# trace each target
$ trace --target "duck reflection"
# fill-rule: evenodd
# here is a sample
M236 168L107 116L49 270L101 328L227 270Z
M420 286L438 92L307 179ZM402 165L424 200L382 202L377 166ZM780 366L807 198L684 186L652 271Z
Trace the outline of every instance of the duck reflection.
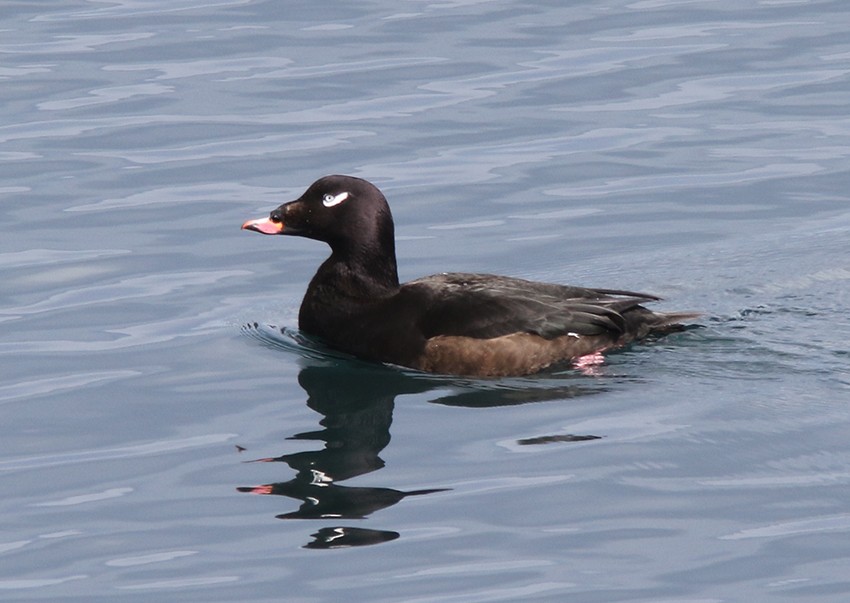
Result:
M389 488L343 486L339 482L380 469L385 465L379 454L390 441L390 429L395 398L400 394L426 391L429 385L397 371L340 359L324 362L313 361L299 372L298 382L308 395L307 406L324 416L319 422L322 429L295 434L287 439L323 442L321 450L306 451L257 460L261 462L284 462L297 473L289 481L237 489L242 492L285 496L301 501L300 509L276 516L280 519L362 519L377 511L396 504L408 496L428 494L445 490L438 488L405 491ZM339 526L323 529L313 535L309 548L330 548L362 545L388 541L398 537L398 533Z
M322 450L301 452L258 460L265 462L284 462L297 472L290 481L253 488L240 488L240 491L286 496L303 501L300 510L276 516L281 519L307 519L330 518L361 519L378 510L394 505L407 496L433 493L444 489L427 489L408 492L387 488L342 486L336 483L383 468L384 462L378 454L389 444L394 400L398 394L423 390L416 382L392 370L343 366L309 366L302 369L297 380L308 395L307 405L324 416L319 422L323 429L296 434L286 439L324 442Z
M399 503L408 497L442 492L448 489L439 487L407 491L382 487L356 487L341 485L343 481L378 470L385 465L379 454L389 443L395 399L398 395L435 392L431 402L454 406L491 407L573 397L602 391L599 387L584 388L557 380L554 387L533 387L475 380L466 381L404 371L350 359L303 357L298 382L306 393L308 407L321 414L320 429L295 434L286 439L321 442L323 448L260 459L252 462L283 462L295 471L295 476L287 481L252 487L239 487L240 492L288 497L302 502L297 510L277 515L278 519L363 519L378 511ZM337 548L386 542L400 536L397 532L331 525L315 533L307 548ZM596 436L569 436L556 435L545 437L553 440L561 437L592 438Z

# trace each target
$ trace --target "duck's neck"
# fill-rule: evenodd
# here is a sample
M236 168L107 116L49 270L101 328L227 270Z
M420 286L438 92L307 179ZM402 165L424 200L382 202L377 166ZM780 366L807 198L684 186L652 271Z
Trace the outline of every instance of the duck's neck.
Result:
M320 267L308 286L299 313L299 327L309 333L330 338L359 314L370 311L376 304L398 292L399 284L395 251L394 230L391 218L378 222L376 228L368 232L359 232L362 236L357 238L345 237L327 240L332 252Z
M331 255L322 265L312 281L321 280L323 285L335 289L337 295L354 300L366 300L378 298L394 293L399 289L399 283L396 258L394 229L391 217L387 214L386 219L378 220L374 229L369 232L361 232L363 236L355 238L341 238L328 241L332 251Z
M364 250L348 250L344 253L334 251L318 270L311 284L315 282L331 289L343 297L355 300L360 299L368 300L394 293L399 289L399 283L396 260L394 250L388 253L386 249L379 253L370 253Z
M332 340L360 314L367 312L376 304L396 293L399 287L395 258L394 254L373 257L368 261L346 253L342 258L335 251L321 266L309 284L299 311L299 327L304 332Z

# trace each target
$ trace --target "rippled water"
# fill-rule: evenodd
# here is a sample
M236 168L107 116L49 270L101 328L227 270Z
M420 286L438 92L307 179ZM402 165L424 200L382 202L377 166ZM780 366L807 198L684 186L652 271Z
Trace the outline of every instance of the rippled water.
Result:
M303 4L250 1L61 2L5 5L0 50L1 295L0 300L0 472L4 529L0 544L0 598L4 600L402 601L844 601L848 598L850 327L846 317L850 276L848 9L845 2L661 0L525 3L469 0ZM705 311L700 328L614 354L594 369L491 382L422 376L335 357L295 331L299 298L326 250L313 241L252 236L238 228L330 172L357 174L381 185L394 208L402 279L444 270L487 271L575 284L644 290L665 296L662 308Z

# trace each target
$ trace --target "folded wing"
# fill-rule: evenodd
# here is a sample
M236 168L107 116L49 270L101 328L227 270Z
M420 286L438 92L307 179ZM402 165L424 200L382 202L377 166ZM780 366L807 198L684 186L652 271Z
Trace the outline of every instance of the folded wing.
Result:
M569 334L585 336L606 335L615 339L625 333L627 326L623 313L637 308L641 303L657 300L655 296L627 291L573 287L488 275L449 273L412 281L404 286L420 295L424 292L430 303L420 319L419 327L426 338L443 335L487 339L515 333L535 334L549 340ZM641 307L638 311L649 312Z

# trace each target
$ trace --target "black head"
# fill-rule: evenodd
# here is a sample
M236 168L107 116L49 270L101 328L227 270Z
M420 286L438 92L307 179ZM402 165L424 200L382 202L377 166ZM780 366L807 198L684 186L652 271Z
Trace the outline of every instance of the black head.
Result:
M302 236L326 242L334 249L343 249L350 246L382 244L393 240L393 225L391 213L385 198L378 188L365 180L351 176L331 175L317 180L297 200L283 204L271 212L269 217L245 222L241 228L267 234L282 234Z
M393 219L385 197L378 188L364 179L341 175L332 175L321 178L315 182L296 200L284 204L273 210L268 217L245 222L241 228L267 234L280 234L301 236L325 242L330 245L337 260L362 264L366 270L375 269L395 275L395 255Z

